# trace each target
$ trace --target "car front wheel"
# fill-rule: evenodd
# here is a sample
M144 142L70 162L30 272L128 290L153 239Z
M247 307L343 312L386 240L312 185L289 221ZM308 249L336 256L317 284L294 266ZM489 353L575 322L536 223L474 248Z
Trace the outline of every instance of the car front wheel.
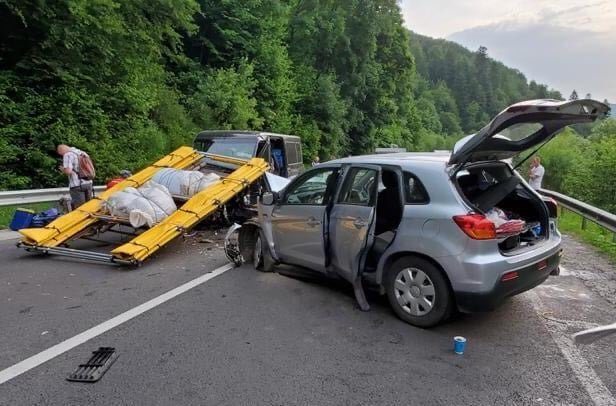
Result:
M450 315L453 304L452 296L446 279L441 271L427 260L415 257L406 257L398 260L387 270L385 277L385 287L389 303L398 317L410 324L421 327L431 327L447 319Z
M254 268L258 270L262 270L263 264L263 249L261 236L259 231L257 231L255 241L253 252L253 256L252 261Z

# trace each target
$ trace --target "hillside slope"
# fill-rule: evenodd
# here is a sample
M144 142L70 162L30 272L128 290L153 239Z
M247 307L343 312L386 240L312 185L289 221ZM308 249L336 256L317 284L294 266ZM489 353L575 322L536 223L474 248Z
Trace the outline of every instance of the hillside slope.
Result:
M481 48L474 53L456 43L440 39L435 39L410 32L410 46L415 59L417 73L431 90L438 89L438 96L443 97L448 91L455 102L455 107L450 103L445 107L440 100L434 100L440 112L449 111L457 116L462 130L466 133L475 131L506 106L521 100L540 98L562 98L560 93L534 81L529 82L523 73L490 58L487 49Z

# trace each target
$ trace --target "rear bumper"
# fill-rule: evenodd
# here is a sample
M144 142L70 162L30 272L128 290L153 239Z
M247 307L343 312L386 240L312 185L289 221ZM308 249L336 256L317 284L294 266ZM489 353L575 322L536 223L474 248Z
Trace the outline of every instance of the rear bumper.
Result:
M506 281L499 280L491 290L480 292L469 292L459 291L455 293L458 309L463 312L480 312L493 310L507 298L524 292L537 286L546 280L552 271L559 267L561 252L560 250L546 258L540 259L533 263L522 268L510 270L517 272L518 277L512 280Z

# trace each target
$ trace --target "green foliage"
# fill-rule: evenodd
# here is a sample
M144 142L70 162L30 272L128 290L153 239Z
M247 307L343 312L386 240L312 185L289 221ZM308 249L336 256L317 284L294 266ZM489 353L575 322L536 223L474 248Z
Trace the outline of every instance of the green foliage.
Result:
M616 212L616 132L612 136L604 138L595 143L593 143L580 155L578 150L577 164L573 167L573 171L566 175L564 183L564 191L581 200L599 207L611 212Z
M241 129L259 128L263 122L256 109L257 102L253 95L256 83L252 76L253 72L253 66L247 63L243 63L237 68L224 68L216 69L208 75L204 76L203 80L197 87L196 93L192 95L188 103L195 123L202 128Z
M562 99L561 94L533 81L529 83L522 73L490 58L486 48L482 47L476 52L472 52L457 44L445 40L429 38L412 32L410 46L415 59L418 73L434 88L427 91L433 95L438 112L447 112L455 114L460 120L459 124L465 133L472 133L484 126L490 119L508 105L524 100L531 99L547 98ZM456 128L449 123L446 128Z
M559 229L563 232L573 234L585 242L595 247L600 252L607 255L612 262L616 264L616 243L613 239L613 234L607 230L596 224L588 221L586 229L581 229L582 217L572 212L561 210L559 221Z
M567 129L558 135L541 149L539 153L542 164L546 169L546 171L543 182L543 187L552 190L563 190L563 184L565 179L578 165L578 161L588 147L588 142L579 136L571 129Z
M54 152L56 143L67 143L88 151L96 163L99 183L125 169L135 170L180 145L190 143L196 131L204 129L254 129L301 135L306 163L318 154L324 160L353 153L372 152L375 147L395 144L413 150L449 149L458 138L485 125L491 116L511 102L534 97L559 97L542 85L527 82L522 74L490 59L486 50L474 53L452 43L411 34L404 27L397 0L344 1L326 0L151 0L0 0L0 189L57 186L67 181L56 169L60 161Z

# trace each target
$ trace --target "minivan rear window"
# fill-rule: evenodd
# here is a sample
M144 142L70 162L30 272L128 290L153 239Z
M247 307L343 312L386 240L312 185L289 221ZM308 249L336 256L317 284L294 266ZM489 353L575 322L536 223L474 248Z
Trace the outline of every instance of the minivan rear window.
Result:
M287 142L286 144L287 156L287 161L289 164L293 164L301 162L301 145L300 143L292 142Z

